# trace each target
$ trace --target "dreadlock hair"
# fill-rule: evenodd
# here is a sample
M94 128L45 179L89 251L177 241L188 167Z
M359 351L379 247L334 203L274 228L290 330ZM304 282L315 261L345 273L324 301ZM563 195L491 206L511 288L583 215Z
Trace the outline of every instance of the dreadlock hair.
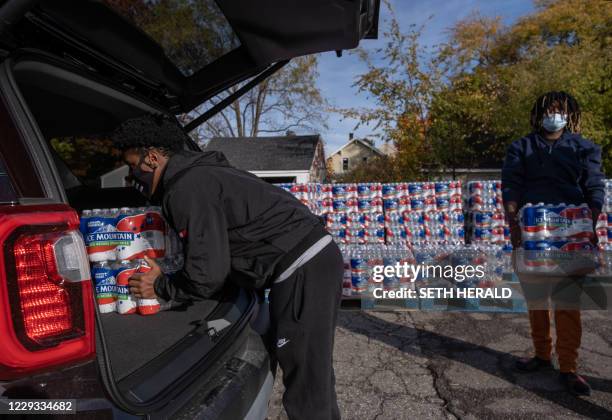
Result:
M567 116L567 124L566 128L573 133L579 133L581 128L581 112L578 102L572 96L565 92L561 91L557 92L553 91L540 96L536 101L531 111L530 121L532 128L536 131L542 130L542 121L547 112L552 108L556 108Z
M111 135L111 139L115 147L122 151L133 148L138 148L142 149L155 148L165 155L170 156L176 152L182 150L187 136L175 120L165 115L159 115L147 114L142 116L126 120L115 129Z

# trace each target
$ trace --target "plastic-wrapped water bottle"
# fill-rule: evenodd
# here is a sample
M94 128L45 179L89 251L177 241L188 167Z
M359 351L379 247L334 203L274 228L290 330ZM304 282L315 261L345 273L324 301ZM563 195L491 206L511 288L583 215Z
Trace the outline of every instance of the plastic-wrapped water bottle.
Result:
M340 245L340 250L342 254L343 258L343 269L344 267L343 275L343 279L342 294L345 296L352 296L351 266L350 261L350 254L347 245Z
M375 267L383 265L383 246L371 245L366 245L366 252L368 263L368 288L371 293L373 290L380 287L380 282L374 281L374 273Z
M388 266L395 267L400 261L400 246L396 245L388 246L384 251L383 260L383 264L386 268ZM395 290L399 288L399 279L394 270L392 275L389 276L385 275L383 283L385 290Z
M368 287L369 276L368 255L367 251L356 248L353 252L351 252L350 262L351 270L351 281L353 294L359 295L365 292Z

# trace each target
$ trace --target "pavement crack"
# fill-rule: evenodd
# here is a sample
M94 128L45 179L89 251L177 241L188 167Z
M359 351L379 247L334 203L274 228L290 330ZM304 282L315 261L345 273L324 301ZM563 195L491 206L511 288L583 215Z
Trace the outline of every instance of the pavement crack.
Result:
M378 420L384 413L384 405L387 398L384 394L381 397L378 407L377 413L375 415L374 420Z
M424 367L428 370L433 380L433 387L436 393L437 398L443 402L442 407L446 412L448 414L454 418L461 419L461 415L455 411L451 400L445 396L441 389L441 383L444 382L444 378L437 372L432 358L427 354L422 352L421 339L424 330L419 326L412 316L412 314L410 314L413 324L417 330L417 340L421 353L425 355L428 361Z
M441 390L440 387L441 382L444 382L444 378L437 372L433 363L433 362L426 364L426 368L430 373L433 379L433 387L435 391L438 398L443 402L442 406L446 412L452 416L457 419L461 419L460 414L456 412L452 404L451 400L447 398Z

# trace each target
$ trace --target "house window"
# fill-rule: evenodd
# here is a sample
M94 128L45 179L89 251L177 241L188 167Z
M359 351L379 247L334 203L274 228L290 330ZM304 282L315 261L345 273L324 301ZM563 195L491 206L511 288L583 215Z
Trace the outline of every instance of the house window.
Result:
M343 157L342 162L343 171L348 171L349 167L349 160L348 158L344 158Z
M362 159L363 163L366 163L368 159L367 157L363 157Z

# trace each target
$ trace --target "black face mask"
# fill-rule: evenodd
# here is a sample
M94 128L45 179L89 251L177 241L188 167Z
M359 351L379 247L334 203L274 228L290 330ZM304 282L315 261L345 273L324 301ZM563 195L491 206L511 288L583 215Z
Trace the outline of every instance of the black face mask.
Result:
M137 164L133 170L132 168L131 174L134 181L134 187L138 190L144 195L148 198L150 198L152 194L153 182L155 168L152 172L145 172L140 169L141 166L144 162L144 156L142 156Z

